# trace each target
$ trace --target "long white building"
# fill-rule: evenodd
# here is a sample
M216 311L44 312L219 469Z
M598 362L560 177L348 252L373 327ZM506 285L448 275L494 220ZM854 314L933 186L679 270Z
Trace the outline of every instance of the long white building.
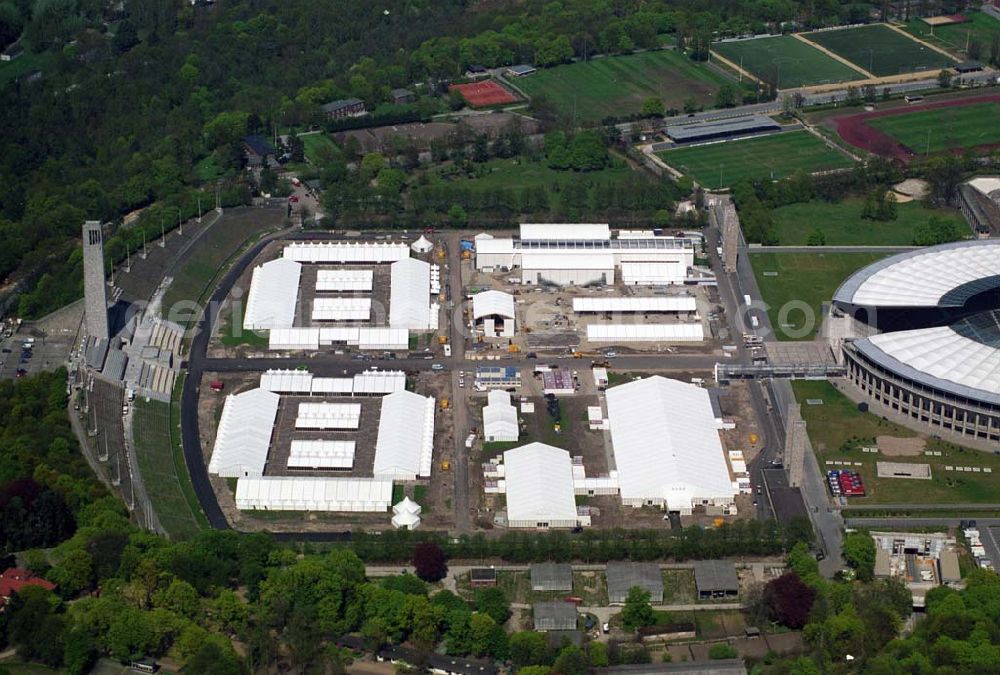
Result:
M488 392L488 403L483 409L483 421L484 439L488 442L510 442L517 441L519 437L519 428L516 408L512 405L510 394L504 390L495 389Z
M376 478L385 478L405 481L427 476L431 474L434 439L435 400L409 391L400 391L383 397L374 460L373 473Z
M392 263L390 278L391 282L390 291L389 322L390 327L421 331L436 328L437 324L436 304L433 310L430 298L431 290L431 267L428 263L412 258L408 258Z
M476 238L476 265L479 270L487 271L520 268L522 284L552 283L559 285L584 285L597 282L609 284L614 282L616 270L620 270L623 282L630 285L659 285L684 283L694 262L694 251L689 240L671 237L613 235L607 224L523 224L518 238Z
M694 506L704 504L723 506L731 504L737 491L733 486L708 391L695 385L655 375L608 389L606 396L613 448L616 460L622 504L637 507L651 505L689 515Z
M208 469L210 473L225 477L253 477L262 475L266 464L272 435L280 399L279 395L261 388L256 388L227 396L219 423L214 446Z
M301 272L301 264L284 258L278 258L255 268L252 273L251 283L243 319L243 328L247 330L263 330L291 327L294 319Z
M512 528L572 528L579 524L574 489L574 479L571 461L568 451L536 442L521 447L506 451L503 459L507 508L508 526Z
M244 510L270 510L364 512L387 512L391 504L393 484L391 480L373 478L331 477L316 478L273 476L272 477L240 478L237 482L235 499L237 508Z

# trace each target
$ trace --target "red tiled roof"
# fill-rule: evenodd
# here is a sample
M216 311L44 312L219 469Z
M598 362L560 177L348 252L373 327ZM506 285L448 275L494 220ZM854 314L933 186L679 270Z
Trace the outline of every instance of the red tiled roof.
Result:
M0 597L4 598L8 598L26 586L31 585L39 586L48 590L54 590L56 585L43 578L34 576L31 572L18 568L8 568L0 576Z

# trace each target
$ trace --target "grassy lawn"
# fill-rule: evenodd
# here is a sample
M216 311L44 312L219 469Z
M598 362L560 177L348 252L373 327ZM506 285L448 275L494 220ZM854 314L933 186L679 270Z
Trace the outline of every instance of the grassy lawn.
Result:
M213 155L208 155L195 165L195 172L199 181L203 182L207 182L215 180L224 176L229 172L218 165Z
M607 57L542 69L529 77L518 79L515 84L530 96L544 95L563 118L574 119L579 123L599 121L608 116L624 116L639 112L644 99L653 96L661 98L667 108L681 109L686 98L692 96L702 106L712 106L719 86L727 81L723 76L675 51L664 50L630 55Z
M179 431L176 427L177 417L171 405L160 401L136 399L133 428L137 457L147 492L160 522L172 538L187 538L208 525L192 488L179 444ZM178 392L183 381L178 381Z
M929 42L949 50L965 52L967 44L976 43L980 44L984 57L988 52L993 35L1000 35L1000 21L982 12L967 11L962 13L970 20L965 23L934 27L932 36L932 28L919 19L912 19L906 27L907 31Z
M679 569L675 570L662 570L664 586L663 604L691 604L697 601L697 592L694 571L689 569Z
M558 200L558 194L552 190L583 181L598 183L611 183L631 177L632 172L624 162L616 162L603 170L581 173L550 169L544 161L534 161L522 159L494 159L475 166L475 172L471 174L457 172L453 165L429 171L428 177L430 186L446 185L474 190L487 191L511 188L543 187L548 191L550 200Z
M45 77L44 72L54 56L50 53L46 52L36 54L26 49L22 56L13 61L5 62L0 62L0 85L5 84L11 80L26 74L34 70L39 70L43 71L43 78Z
M301 135L299 139L303 142L305 158L311 164L316 165L320 165L325 163L331 159L338 158L342 156L340 149L329 135L323 132Z
M269 344L269 338L267 334L243 329L244 302L230 304L222 319L222 324L220 330L220 340L222 344L229 346L237 346L244 345L255 347L266 348Z
M714 51L738 66L742 63L743 69L764 80L775 80L780 88L792 88L801 86L863 79L863 74L830 57L819 50L789 35L776 37L718 43L711 46Z
M794 131L741 140L736 140L670 150L659 153L659 157L673 167L691 176L700 184L709 188L731 186L745 179L780 179L799 171L814 172L849 167L853 162L849 157L828 147L822 141L806 131Z
M827 471L826 460L848 460L862 463L862 467L850 466L861 474L868 494L863 498L850 498L851 505L874 505L889 503L996 503L1000 494L1000 457L935 439L928 439L926 450L942 452L942 456L887 457L844 448L844 444L853 438L872 439L881 434L909 438L919 435L913 431L869 413L861 413L856 405L826 381L794 381L792 385L806 423L809 436L817 455L821 470ZM893 478L877 479L875 461L893 461L931 464L932 480ZM946 465L990 467L993 473L977 473L944 471ZM822 399L823 405L808 405L805 399Z
M864 201L861 197L850 197L836 203L816 201L785 206L773 211L776 234L781 245L806 245L809 234L816 228L823 232L827 245L911 245L914 229L934 216L946 218L964 226L964 220L953 209L926 209L918 202L898 203L898 216L895 221L879 222L861 219Z
M871 253L765 253L752 253L751 258L756 279L764 300L768 305L768 314L779 340L812 339L820 324L822 303L829 302L836 288L853 272L881 258L885 254ZM793 301L804 302L812 309L813 317L807 317L803 310L790 308L784 322L779 321L779 313L782 307ZM786 334L786 330L794 332L805 329L808 320L812 320L812 328L803 336L795 332L796 337Z
M608 596L606 580L603 572L593 571L585 571L579 572L573 571L573 595L583 599L583 606L593 607L608 606Z
M955 61L881 24L810 33L803 35L809 40L850 61L856 65L878 76L885 76L924 70L936 71L955 64Z
M959 148L967 148L1000 142L1000 126L996 123L1000 112L1000 102L986 102L962 106L948 107L868 119L866 123L896 139L915 153L936 152Z

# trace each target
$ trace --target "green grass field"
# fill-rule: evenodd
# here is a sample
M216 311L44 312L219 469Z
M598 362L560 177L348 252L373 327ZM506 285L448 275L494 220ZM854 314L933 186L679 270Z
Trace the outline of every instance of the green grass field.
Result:
M666 50L603 58L542 69L529 77L516 79L515 84L531 97L543 95L553 104L561 116L579 122L595 122L609 116L624 116L639 112L644 99L653 96L660 97L667 108L681 109L687 96L692 96L700 105L712 105L719 86L727 81L723 76L675 51Z
M1000 22L987 14L980 12L962 12L970 20L965 23L934 27L932 36L932 28L919 19L913 19L906 26L907 31L931 43L952 51L965 52L968 45L978 43L981 48L981 56L987 55L994 35L1000 36Z
M299 139L303 142L305 158L310 164L317 165L321 165L326 163L330 160L342 157L341 151L330 136L323 132L302 134Z
M780 179L799 171L814 172L849 167L853 163L850 158L826 146L822 141L806 131L794 131L743 140L738 140L669 150L659 153L659 157L671 166L692 177L704 187L717 188L733 185L745 179Z
M868 494L863 498L851 498L850 503L854 505L897 503L995 503L1000 486L1000 456L965 448L939 440L928 439L926 449L943 452L941 457L917 456L891 457L842 449L845 442L853 438L870 439L883 435L908 438L918 436L915 432L873 414L859 412L857 405L825 381L793 381L792 385L822 472L839 465L826 466L825 461L851 460L853 469L861 473ZM928 480L877 478L875 461L891 461L931 464L932 478ZM990 466L992 474L944 471L944 466ZM808 405L806 399L823 400L823 405ZM862 467L853 466L853 462L862 462Z
M822 303L830 301L835 290L851 273L881 258L884 254L870 253L783 253L762 252L750 254L756 279L764 300L769 305L768 314L778 340L811 339L819 327ZM785 317L780 317L781 308L791 302L805 303L811 308L812 316L807 316L805 310L789 308Z
M863 74L841 63L809 45L789 35L763 38L714 44L711 49L738 66L742 63L743 69L763 80L775 80L780 88L792 88L801 86L862 79Z
M946 218L965 227L965 220L953 209L927 209L917 202L898 203L898 216L895 221L879 222L861 219L864 201L861 197L850 197L836 203L817 201L789 205L775 209L773 213L776 234L780 245L806 245L809 234L816 228L824 233L826 245L868 245L872 246L912 244L914 229L934 216Z
M53 61L54 55L48 52L36 53L26 50L22 56L10 62L0 62L0 85L5 84L11 80L26 74L34 70L39 70L44 73Z
M877 76L885 76L924 70L937 71L944 67L954 65L955 61L881 24L829 31L806 33L804 37Z
M894 138L915 153L936 152L960 148L969 148L984 145L1000 143L1000 102L986 102L962 106L955 106L868 119L866 123Z
M171 415L171 404L156 401L147 401L136 398L133 429L137 458L147 492L160 522L172 538L187 538L203 527L207 527L207 522L197 503L179 446L179 429L172 427L176 422L176 414Z

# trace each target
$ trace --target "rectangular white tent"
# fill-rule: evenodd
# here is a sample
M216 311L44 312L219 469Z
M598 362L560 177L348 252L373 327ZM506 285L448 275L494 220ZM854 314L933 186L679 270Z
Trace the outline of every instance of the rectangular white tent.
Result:
M408 258L410 254L409 245L401 242L327 242L314 241L310 242L291 242L284 247L283 257L302 263L334 263L338 264L355 263L389 263Z
M293 439L290 444L290 452L287 464L287 468L306 469L339 469L345 470L353 468L356 444L354 440L308 439Z
M683 284L687 276L687 266L685 258L674 261L621 262L622 284L645 286Z
M338 378L314 377L312 383L311 395L317 395L336 396L340 395L345 396L349 396L353 395L354 385L353 378L344 377Z
M409 334L407 328L365 327L327 327L323 328L291 328L271 330L269 336L269 350L293 350L316 351L322 346L329 346L339 343L357 347L362 350L407 350L409 343Z
M353 392L354 396L365 395L382 395L406 390L406 376L404 371L382 371L368 370L353 376Z
M570 224L561 223L557 224L520 224L520 239L524 241L545 240L586 240L591 241L598 240L607 240L611 238L611 232L608 224Z
M284 369L271 369L266 371L261 375L260 388L273 392L283 394L296 394L307 395L312 393L313 375L307 371Z
M239 478L236 490L236 506L242 510L276 510L313 511L373 512L387 512L391 504L393 484L391 480L346 477L326 478L286 477L262 477L258 478Z
M613 449L616 460L622 503L631 506L653 505L690 514L693 505L705 503L720 506L731 504L735 495L708 391L695 385L658 376L654 376L610 388L606 395Z
M400 391L383 397L374 460L373 473L375 477L403 480L414 480L419 476L430 476L433 455L435 402L434 397L426 397L407 391Z
M321 269L317 271L316 292L367 292L373 289L373 270L369 269Z
M390 278L389 325L394 328L403 328L411 330L426 330L436 327L438 316L432 316L430 298L430 264L420 260L408 258L392 264Z
M508 528L569 528L577 526L579 520L575 501L573 473L569 453L565 450L536 442L504 452L504 469L508 522Z
M285 328L269 330L269 350L296 350L315 351L319 349L320 328Z
M367 297L318 297L313 300L311 316L313 321L365 321L370 320L372 300Z
M357 403L299 402L295 425L295 429L358 429L360 424L361 404Z
M594 296L590 297L573 297L573 311L577 313L594 312L630 313L650 312L665 313L695 312L697 308L695 298L691 296L645 297L607 297Z
M224 405L208 470L222 477L242 477L262 475L265 467L280 399L279 395L261 388L257 388L228 396Z
M519 437L519 428L516 410L512 404L510 394L502 390L495 389L488 392L488 404L483 408L484 432L484 439L488 442L510 442L517 441Z
M704 340L703 325L699 322L691 323L653 324L591 324L587 326L587 340L593 342L698 342Z
M255 268L252 274L251 283L243 318L243 328L247 330L259 330L291 327L294 320L301 270L301 264L283 258L278 258Z
M615 274L614 256L608 252L572 251L555 253L532 251L525 251L522 255L522 284L538 285L544 281L558 285L584 285L597 282L609 284L614 282Z

